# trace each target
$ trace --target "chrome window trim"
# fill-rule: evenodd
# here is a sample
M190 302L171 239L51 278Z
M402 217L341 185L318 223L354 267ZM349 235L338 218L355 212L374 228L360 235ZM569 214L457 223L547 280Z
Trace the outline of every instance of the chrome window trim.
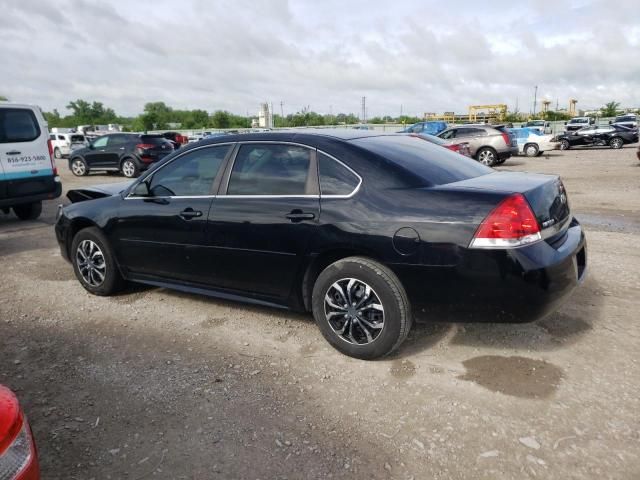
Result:
M350 198L357 194L363 182L362 177L355 171L350 167L340 160L333 156L321 150L317 149L317 152L326 156L330 158L340 164L356 176L359 180L357 185L351 193L347 195L337 195L333 194L327 195L322 195L322 190L320 180L319 165L320 167L320 159L317 160L318 166L318 179L320 190L320 198L345 199Z
M223 142L221 143L216 143L192 148L185 152L181 152L174 158L170 161L145 175L141 177L129 187L129 192L124 199L148 199L152 198L156 199L167 198L173 199L180 198L215 198L217 195L189 196L165 196L143 197L131 195L132 193L138 185L148 177L155 174L159 171L186 155L195 151L210 148L221 146L227 146L229 145L234 146L239 142Z

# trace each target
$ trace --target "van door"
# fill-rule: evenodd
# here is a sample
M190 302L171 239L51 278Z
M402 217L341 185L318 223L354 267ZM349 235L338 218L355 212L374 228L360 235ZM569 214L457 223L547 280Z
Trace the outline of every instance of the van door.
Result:
M53 170L47 143L49 136L44 120L40 112L32 108L13 106L1 106L0 111L0 164L2 168L2 179L5 186L5 196L12 198L17 198L55 190Z

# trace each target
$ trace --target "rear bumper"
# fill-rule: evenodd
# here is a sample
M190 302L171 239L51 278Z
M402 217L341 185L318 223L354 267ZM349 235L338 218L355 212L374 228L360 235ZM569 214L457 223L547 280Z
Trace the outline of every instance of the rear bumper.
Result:
M23 195L19 184L16 188L14 184L10 190L16 193L8 197L0 198L0 207L10 207L37 202L40 201L54 199L60 197L62 192L62 187L58 177L56 177L57 181L52 182L52 187L46 191L42 192L38 191L33 192L32 189L26 181L24 182L25 186L24 193ZM11 181L15 184L17 181ZM3 191L1 187L0 185L0 191Z
M552 245L544 241L511 250L492 250L460 249L458 264L452 267L404 266L391 266L399 276L408 294L415 317L420 320L432 321L475 322L531 322L545 317L556 309L585 277L587 263L586 240L580 224L574 219L566 234Z

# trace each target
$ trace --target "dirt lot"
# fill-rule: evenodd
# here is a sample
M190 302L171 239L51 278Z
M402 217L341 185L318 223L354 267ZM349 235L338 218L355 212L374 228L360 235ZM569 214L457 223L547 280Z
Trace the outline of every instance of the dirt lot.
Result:
M310 317L157 289L135 288L113 298L92 297L84 291L59 255L52 228L56 202L49 202L40 221L23 223L11 216L0 216L0 258L3 284L0 290L0 381L17 391L30 418L38 442L44 479L232 479L319 478L472 479L640 479L640 322L640 252L640 166L633 148L557 152L542 158L509 160L503 169L560 173L565 180L572 208L587 230L590 272L586 281L557 313L539 323L522 325L437 323L418 325L400 351L384 361L362 362L340 355L326 344ZM123 180L106 174L74 179L64 161L60 163L64 187Z

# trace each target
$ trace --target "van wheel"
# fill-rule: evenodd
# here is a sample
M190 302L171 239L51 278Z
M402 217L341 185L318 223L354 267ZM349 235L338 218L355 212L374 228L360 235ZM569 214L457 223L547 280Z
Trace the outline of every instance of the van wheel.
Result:
M412 319L409 301L401 282L391 270L377 262L363 257L348 257L335 262L322 271L315 282L312 295L312 310L316 322L326 340L341 353L356 358L369 360L385 356L399 347L406 338L411 327Z
M534 143L530 144L526 144L524 148L524 152L527 157L536 157L539 151L539 146Z
M71 161L71 169L72 173L76 176L86 176L89 172L88 166L85 161L81 158L76 158Z
M37 219L40 215L42 211L42 202L34 202L34 203L19 205L13 207L13 211L20 220L32 220Z
M54 157L57 159L61 159L62 157L62 155L60 150L57 146L54 150Z
M89 227L79 231L73 239L70 255L76 277L85 289L94 295L105 296L111 295L122 289L125 283L118 268L109 242L99 229L95 227Z
M128 158L122 161L121 170L124 176L128 178L136 178L139 174L139 169L136 163L132 159Z

